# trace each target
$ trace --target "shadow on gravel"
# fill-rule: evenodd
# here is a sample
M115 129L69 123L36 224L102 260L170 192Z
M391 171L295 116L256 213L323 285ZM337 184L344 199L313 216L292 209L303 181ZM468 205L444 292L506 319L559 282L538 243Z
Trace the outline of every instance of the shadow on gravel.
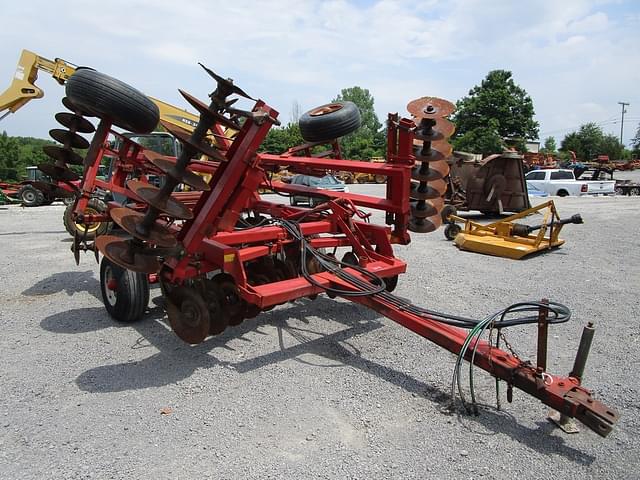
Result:
M507 435L516 441L525 445L531 449L548 456L561 456L575 463L585 466L591 465L596 458L566 444L562 432L550 422L543 420L536 422L537 428L529 428L523 425L511 414L503 410L499 411L489 406L484 406L480 411L479 416L462 414L458 415L459 423L466 429L474 434L485 435L503 434ZM587 426L581 428L587 431Z
M56 293L63 292L70 296L82 292L88 292L102 302L100 290L100 283L95 277L92 270L82 272L74 271L56 273L38 282L22 292L22 295L29 296L38 296L51 295Z
M58 230L54 231L36 231L14 232L6 232L0 233L0 236L21 235L45 234L57 234L64 233L67 231L65 230Z

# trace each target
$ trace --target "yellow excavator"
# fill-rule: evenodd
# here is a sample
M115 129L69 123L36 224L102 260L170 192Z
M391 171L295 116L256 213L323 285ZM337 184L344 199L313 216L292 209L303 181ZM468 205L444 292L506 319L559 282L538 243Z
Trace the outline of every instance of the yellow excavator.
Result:
M17 111L31 100L44 97L44 91L35 85L39 70L48 73L62 86L76 70L78 66L59 58L50 60L27 50L23 50L20 57L14 76L10 85L5 91L0 94L0 120ZM191 132L199 120L198 116L153 97L148 97L155 103L159 109L161 119L172 124L179 126Z

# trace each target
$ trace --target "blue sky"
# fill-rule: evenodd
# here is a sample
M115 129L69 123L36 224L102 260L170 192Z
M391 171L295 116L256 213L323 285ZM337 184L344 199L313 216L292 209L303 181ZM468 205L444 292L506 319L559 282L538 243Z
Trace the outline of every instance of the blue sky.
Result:
M606 132L620 134L620 101L630 102L625 119L625 144L633 137L640 121L640 1L518 1L478 0L318 1L292 0L235 1L173 0L7 2L3 7L3 28L0 32L0 90L10 84L21 49L26 48L48 58L60 57L75 64L92 67L123 80L150 95L186 108L176 89L182 88L204 100L214 85L197 65L198 60L280 111L282 120L288 121L296 101L303 111L331 100L343 88L356 85L369 89L375 98L377 115L383 122L388 111L406 114L406 103L425 94L455 100L461 98L493 68L512 70L515 80L532 96L542 139L552 134L558 140L585 122L598 122ZM64 88L42 73L37 84L45 90L45 98L32 102L0 122L0 129L11 135L46 137L49 129L56 127L53 115L59 110Z

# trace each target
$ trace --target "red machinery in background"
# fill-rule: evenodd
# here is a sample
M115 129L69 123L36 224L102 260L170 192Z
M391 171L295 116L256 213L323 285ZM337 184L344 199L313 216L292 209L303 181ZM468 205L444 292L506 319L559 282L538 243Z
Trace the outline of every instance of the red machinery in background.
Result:
M427 233L440 227L448 167L446 159L452 151L447 141L454 127L445 117L454 111L451 103L427 96L408 103L412 119L389 114L386 164L309 156L310 148L294 149L283 155L257 153L271 126L278 123L278 112L259 99L249 112L233 108L229 95L251 98L231 82L206 69L218 84L208 106L181 90L185 99L200 112L200 121L192 134L170 124L163 125L184 145L178 158L164 157L123 137L117 150L107 141L110 135L121 136L112 129L113 125L142 133L152 130L157 122L157 110L136 90L96 71L81 69L67 81L67 102L81 126L84 114L101 118L84 162L85 170L76 210L79 221L111 220L120 226L128 236L102 235L92 245L77 237L74 243L76 257L81 248L102 252L101 286L106 309L119 321L134 321L142 315L149 299L149 278L160 282L171 327L183 341L194 344L277 305L303 297L319 295L340 296L369 307L457 355L457 372L465 359L507 383L509 401L513 386L527 392L567 416L577 418L603 437L610 433L618 413L593 399L590 392L580 384L580 373L564 377L546 372L546 326L568 320L571 313L561 304L536 302L514 305L482 320L450 315L415 306L391 293L408 265L394 256L392 244L409 244L410 232ZM323 190L269 180L270 173L283 167L299 172L344 171L386 176L386 197ZM306 139L325 144L358 128L359 119L346 104L333 103L306 113ZM539 354L536 366L479 338L485 331L529 323L539 324ZM87 203L97 185L125 195L125 205L110 202L108 216L82 216ZM308 210L268 200L257 192L267 188L281 195L319 196L325 202ZM118 160L108 185L95 178L103 155L115 156ZM222 127L239 130L233 140L218 136L215 147L203 141L209 130L220 136ZM385 211L385 225L373 225L362 208ZM159 188L146 181L149 173L162 174L165 182ZM70 128L61 151L70 151L77 133ZM195 191L179 193L174 191L177 185L187 184ZM64 176L63 154L59 154L56 169ZM192 161L200 153L210 157L213 162ZM196 172L212 174L207 183ZM334 254L346 250L341 261Z

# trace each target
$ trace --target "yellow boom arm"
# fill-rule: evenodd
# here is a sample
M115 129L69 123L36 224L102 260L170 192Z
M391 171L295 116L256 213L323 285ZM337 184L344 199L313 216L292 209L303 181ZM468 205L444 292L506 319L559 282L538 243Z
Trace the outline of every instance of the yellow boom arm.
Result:
M59 58L52 61L27 50L23 50L10 86L0 95L0 121L11 113L14 113L32 99L36 99L44 97L44 91L35 85L40 70L49 73L62 86L76 70L77 66ZM193 131L200 117L189 112L157 99L149 97L158 106L161 119L170 123L181 127L189 131Z

